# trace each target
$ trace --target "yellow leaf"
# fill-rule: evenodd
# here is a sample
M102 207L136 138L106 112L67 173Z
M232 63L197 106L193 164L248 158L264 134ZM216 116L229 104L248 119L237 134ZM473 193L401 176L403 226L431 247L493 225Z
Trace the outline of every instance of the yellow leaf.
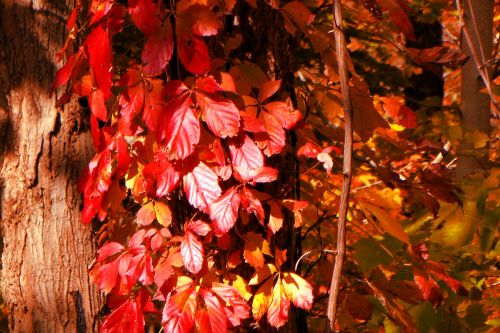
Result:
M273 279L268 279L258 290L254 296L252 304L252 313L256 321L259 321L267 311L269 307L271 301L272 293L272 287Z
M279 278L273 289L272 300L269 306L267 316L268 322L274 327L278 328L286 324L288 317L290 302L287 297L284 291L283 286Z
M409 237L401 225L401 223L388 212L384 209L374 205L365 201L358 201L358 203L365 213L369 212L375 216L378 222L384 230L396 238L400 240L405 243L409 244L410 242Z
M232 285L247 302L252 296L252 294L249 286L247 282L239 275L231 275Z
M309 283L301 277L293 273L284 273L282 281L284 291L288 299L297 307L304 309L309 309L312 307L313 299L312 287Z
M444 226L432 234L431 239L434 242L442 244L447 247L452 247L456 248L464 246L470 243L474 236L478 219L476 211L476 204L473 200L464 201L463 208L455 204L455 209L444 218Z
M172 214L170 209L169 206L161 202L156 202L154 206L154 210L156 215L156 219L157 219L159 223L166 227L167 227L171 224L172 220Z

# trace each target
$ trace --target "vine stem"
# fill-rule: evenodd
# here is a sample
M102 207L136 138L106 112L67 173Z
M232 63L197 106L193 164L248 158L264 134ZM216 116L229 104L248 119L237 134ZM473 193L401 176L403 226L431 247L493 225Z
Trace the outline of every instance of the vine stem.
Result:
M335 329L335 324L340 286L346 246L346 224L352 175L352 153L353 131L352 123L353 121L353 112L349 88L349 76L347 62L347 51L345 37L342 27L342 23L341 0L333 0L333 29L336 47L336 56L338 65L344 113L345 135L343 157L343 182L340 199L339 213L337 227L337 244L336 248L337 252L334 268L332 275L330 289L327 312L328 320L328 331L333 332Z

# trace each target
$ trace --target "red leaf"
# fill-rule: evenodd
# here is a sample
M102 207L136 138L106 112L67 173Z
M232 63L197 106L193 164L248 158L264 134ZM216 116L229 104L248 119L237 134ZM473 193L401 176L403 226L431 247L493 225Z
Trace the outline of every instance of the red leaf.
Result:
M245 319L249 317L249 309L247 303L241 296L236 289L231 286L219 283L214 282L211 289L225 302L224 310L226 313L227 318L234 327L241 325L241 320Z
M154 279L153 270L152 259L150 255L146 251L145 247L141 245L135 249L130 249L129 252L138 252L138 254L130 258L128 269L125 273L127 280L129 289L133 286L139 281L144 285L148 285L152 283Z
M116 309L108 316L106 318L101 325L100 332L105 333L121 333L125 332L136 333L140 333L144 332L144 327L145 323L144 319L143 312L140 305L134 300L128 300Z
M166 19L165 25L160 27L155 34L149 36L144 46L142 54L142 61L145 65L143 69L145 74L148 76L155 76L161 74L165 69L172 56L174 47L172 28L170 21Z
M271 102L265 105L264 104L264 108L276 118L283 128L289 130L294 129L299 122L304 118L301 112L297 110L291 110L289 106L285 102L275 101L275 102Z
M96 118L102 121L106 121L107 117L107 109L103 92L99 89L95 89L89 96L89 106L92 112Z
M266 183L271 182L277 179L278 174L278 170L270 167L263 167L256 169L246 170L241 167L234 167L235 171L236 171L235 176L238 180L248 182L252 184L257 183ZM242 172L245 176L245 180L241 176Z
M67 83L75 69L76 68L80 67L82 63L83 57L82 58L83 52L81 48L78 52L69 57L65 65L58 70L55 75L55 80L52 89L56 89L60 86Z
M208 77L197 78L196 81L196 88L208 94L212 94L218 92L222 92L226 90L220 85L218 83L214 78L213 76L206 76Z
M129 13L132 19L135 24L145 35L150 36L156 32L160 23L156 15L156 6L152 0L139 0L135 1L129 1Z
M256 133L255 138L257 143L261 149L263 149L265 155L270 156L281 152L285 145L286 135L285 131L282 124L275 116L268 112L262 111L259 118L263 120L266 128L266 133Z
M197 100L202 112L203 118L210 130L216 135L222 138L237 136L240 124L240 117L238 109L231 100L215 95L209 96L202 94L197 94Z
M403 126L407 128L417 128L417 119L416 114L413 110L406 106L402 104L394 98L386 97L382 99L383 107L384 111L395 120L396 123Z
M196 297L196 289L192 287L177 293L173 296L168 297L162 315L162 324L166 332L171 333L182 333L191 332L194 325L194 316L197 304Z
M126 86L127 88L121 95L119 100L120 110L119 128L121 133L125 135L134 135L138 125L133 122L137 114L141 113L144 107L145 95L145 91L142 82L142 78L140 70L135 67L130 67L125 75L123 75L120 81L120 85Z
M189 16L192 23L192 32L197 35L202 36L211 36L216 35L221 26L220 21L214 12L208 7L204 5L200 4L193 4L184 14L185 16Z
M113 75L111 71L112 65L112 52L110 43L110 39L107 32L99 25L90 33L85 42L85 48L89 58L89 63L94 75L98 87L102 92L106 100L111 96L112 77Z
M97 262L103 261L124 249L123 245L120 244L116 242L108 242L100 248L99 247L98 253Z
M428 276L427 274L416 268L414 268L414 280L419 288L421 292L424 299L431 302L434 306L438 306L442 302L443 298L440 287L435 281L435 280Z
M118 281L119 259L118 259L111 262L103 264L98 268L97 284L100 290L101 290L108 295L116 285Z
M274 81L269 81L263 84L260 89L259 92L258 98L261 103L276 93L280 88L281 84L281 80L275 80L277 81L272 80Z
M226 191L223 195L213 202L210 208L210 218L214 223L215 231L217 235L221 235L226 233L233 227L237 220L238 216L238 211L240 203L240 196L238 195L236 187L232 187Z
M216 296L212 293L206 290L202 289L200 292L203 297L207 310L205 311L201 311L201 317L198 323L200 333L212 333L227 332L227 321L226 314L224 311L224 307Z
M384 11L388 12L391 20L394 25L399 28L408 40L414 41L415 37L412 23L405 9L401 5L398 0L380 0L380 5Z
M188 223L186 227L191 231L199 235L200 236L206 236L211 230L211 229L210 225L200 220L196 220L189 223Z
M295 33L295 28L291 26L289 20L293 21L301 30L306 31L308 25L311 24L314 19L314 15L309 10L302 2L298 1L291 1L281 8L285 16L285 21L287 30L291 33Z
M210 60L208 49L204 41L200 37L194 36L178 36L177 42L178 50L178 54L182 64L188 71L194 74L202 74L208 71L210 68L211 58Z
M90 21L90 25L92 25L97 22L101 20L105 15L109 14L109 13L113 7L114 2L106 1L105 2L99 1L93 1L91 6L90 11L93 15Z
M456 293L461 294L468 294L461 282L451 277L446 271L444 266L436 262L430 260L425 263L425 266L431 273L444 282Z
M174 190L178 186L180 178L180 174L168 160L164 159L147 164L143 170L144 183L144 187L148 196L155 197L163 197Z
M264 157L262 153L258 147L252 139L246 135L244 135L231 141L229 147L232 163L234 167L237 167L240 175L243 180L246 181L252 180L254 175L252 172L253 171L260 168L264 166Z
M316 158L318 154L322 151L322 148L321 148L315 144L309 141L307 143L298 149L297 153L297 157L304 156L311 158Z
M200 126L198 118L190 107L192 100L186 92L186 87L179 81L172 82L164 89L168 92L173 87L175 90L175 95L166 103L164 112L160 113L158 120L157 140L165 142L167 152L172 157L180 159L184 159L192 153L195 145L199 142L200 136Z
M463 65L468 59L468 55L459 51L461 50L445 46L436 46L429 48L424 49L410 48L406 48L407 53L417 62L420 64L432 63L441 64L450 68L455 69Z
M203 265L204 259L204 252L202 244L192 232L185 228L185 234L182 240L181 245L181 253L184 265L187 270L193 274L197 274L201 269Z
M241 203L244 208L249 214L254 213L260 223L264 224L265 213L261 203L256 197L250 189L245 186L240 191Z
M142 226L146 226L150 224L154 221L156 217L156 213L155 213L153 201L150 201L150 202L140 208L137 214L137 222Z
M218 178L216 173L205 164L201 161L191 172L184 176L184 191L186 194L188 201L195 207L208 214L210 205L218 198L220 197L222 191L218 183Z
M166 105L165 94L164 92L163 81L158 79L153 79L149 81L151 88L150 93L145 94L144 109L142 117L143 122L146 124L147 128L154 132L158 131L158 121L160 114L166 113ZM183 88L184 86L177 81L170 81L167 85L168 88L173 85L177 85ZM182 95L182 89L178 89L178 93Z

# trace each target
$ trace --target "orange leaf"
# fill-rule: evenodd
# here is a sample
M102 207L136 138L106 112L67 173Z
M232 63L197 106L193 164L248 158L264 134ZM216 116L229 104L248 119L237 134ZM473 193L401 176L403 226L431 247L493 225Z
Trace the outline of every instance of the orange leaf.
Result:
M286 324L288 318L288 314L290 303L286 295L280 279L279 278L273 289L272 301L268 309L267 318L269 323L274 327L278 328Z
M269 243L260 235L249 231L246 235L247 239L245 242L243 254L246 262L252 266L257 269L264 267L265 261L264 254L270 254Z
M265 83L261 86L258 97L260 102L263 102L270 97L276 93L280 88L281 84L281 80L273 80Z
M271 208L269 217L269 221L268 228L274 233L278 232L282 227L283 225L283 215L281 209L281 207L276 203L272 201L269 203Z

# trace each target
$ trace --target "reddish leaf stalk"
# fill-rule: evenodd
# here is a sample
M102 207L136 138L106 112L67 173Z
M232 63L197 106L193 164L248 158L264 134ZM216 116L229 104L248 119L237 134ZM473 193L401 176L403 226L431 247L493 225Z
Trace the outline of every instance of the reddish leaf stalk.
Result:
M353 113L349 88L349 77L347 63L347 53L345 37L342 27L341 0L334 0L333 5L333 29L336 45L336 56L339 70L340 82L344 112L345 130L345 135L343 157L343 182L340 199L340 204L337 228L337 252L334 269L332 275L327 311L329 331L334 331L338 300L338 296L340 288L342 269L344 260L346 244L346 221L349 202L349 197L352 175L352 153L353 131L352 123L353 119Z

